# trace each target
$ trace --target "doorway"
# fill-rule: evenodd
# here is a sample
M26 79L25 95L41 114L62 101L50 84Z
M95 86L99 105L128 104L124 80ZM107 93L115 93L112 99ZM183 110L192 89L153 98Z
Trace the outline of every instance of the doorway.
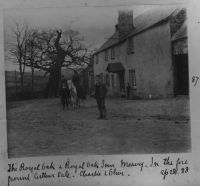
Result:
M174 92L175 96L180 95L189 95L189 77L188 60L188 55L186 54L181 54L177 55L174 55Z

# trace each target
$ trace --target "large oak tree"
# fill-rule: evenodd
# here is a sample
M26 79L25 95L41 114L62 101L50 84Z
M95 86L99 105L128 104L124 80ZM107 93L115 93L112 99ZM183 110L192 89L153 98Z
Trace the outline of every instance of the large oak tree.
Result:
M78 32L73 30L67 30L63 32L60 30L49 30L47 31L37 32L37 46L40 51L36 60L35 67L46 71L46 74L49 74L49 80L46 87L45 92L45 97L52 97L57 95L59 87L61 76L61 67L69 67L82 66L89 62L88 57L88 51L84 44L84 40L80 36Z
M32 74L32 89L33 91L34 77L34 70L37 69L45 71L45 75L48 75L49 79L45 89L45 97L52 97L57 96L61 77L61 68L63 67L76 68L77 66L81 67L88 63L89 63L89 53L84 43L84 39L80 36L79 32L69 29L64 31L60 30L48 30L30 29L27 25L20 30L19 28L19 24L17 24L16 31L14 32L14 36L16 41L10 50L12 56L14 56L19 66L21 76L22 86L23 88L23 74L26 67L30 67Z

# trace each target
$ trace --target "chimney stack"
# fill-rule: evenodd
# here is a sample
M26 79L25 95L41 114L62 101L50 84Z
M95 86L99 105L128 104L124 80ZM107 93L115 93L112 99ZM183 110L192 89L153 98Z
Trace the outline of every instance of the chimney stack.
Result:
M120 10L118 14L118 24L116 26L116 31L118 31L119 35L119 37L123 37L127 35L127 34L131 32L134 27L133 20L133 13L132 9L131 11Z

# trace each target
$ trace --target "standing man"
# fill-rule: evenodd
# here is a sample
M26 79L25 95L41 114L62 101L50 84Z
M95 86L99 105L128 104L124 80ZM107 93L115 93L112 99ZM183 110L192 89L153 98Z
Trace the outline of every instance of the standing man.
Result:
M63 75L62 74L61 80L61 84L60 91L61 101L63 108L64 111L65 109L65 104L68 108L68 102L69 90L67 82Z
M130 97L130 93L131 87L129 83L127 83L127 88L126 86L127 92L127 99L131 98Z
M105 85L106 84L103 84L102 80L99 75L98 77L97 75L97 78L95 88L95 97L97 102L98 110L99 108L99 113L100 115L98 119L106 119L106 114L105 99L107 91L107 89Z

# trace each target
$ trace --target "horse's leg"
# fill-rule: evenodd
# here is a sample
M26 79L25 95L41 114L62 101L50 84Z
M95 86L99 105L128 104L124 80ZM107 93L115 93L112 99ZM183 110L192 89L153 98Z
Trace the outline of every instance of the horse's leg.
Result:
M66 97L66 106L68 110L68 105L69 107L68 103L69 105L68 98L68 94Z
M78 98L78 103L79 109L81 105L80 102L80 98Z
M79 105L78 101L79 101L77 97L76 100L76 104L77 108Z
M78 107L78 98L76 96L76 107Z
M75 97L74 103L75 105L75 109L77 106L77 97Z
M71 102L73 109L74 107L74 99L75 98L71 97Z
M71 93L69 97L70 106L72 106L72 100Z
M76 105L76 101L74 96L73 98L73 102L74 108Z
M65 109L65 100L63 94L61 99L62 101L62 105L64 111Z
M84 107L84 102L82 98L80 101Z

